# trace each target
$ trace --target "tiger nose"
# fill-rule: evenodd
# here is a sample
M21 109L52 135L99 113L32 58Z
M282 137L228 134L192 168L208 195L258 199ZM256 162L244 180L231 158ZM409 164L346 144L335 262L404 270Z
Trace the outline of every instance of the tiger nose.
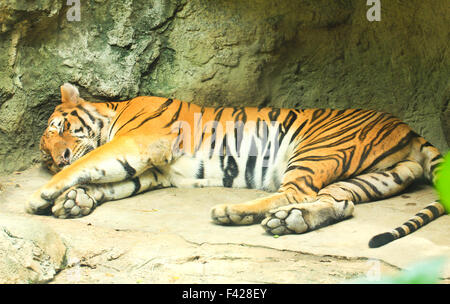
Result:
M63 154L62 154L60 162L57 164L60 168L65 166L69 164L70 162L71 150L68 148L66 148Z

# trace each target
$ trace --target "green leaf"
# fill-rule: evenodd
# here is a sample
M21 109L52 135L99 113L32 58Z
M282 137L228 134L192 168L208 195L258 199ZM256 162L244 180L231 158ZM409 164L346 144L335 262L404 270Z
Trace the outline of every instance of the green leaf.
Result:
M444 160L439 169L439 172L437 178L436 185L435 185L440 197L441 203L444 207L446 211L447 215L448 214L450 213L450 153L447 153Z

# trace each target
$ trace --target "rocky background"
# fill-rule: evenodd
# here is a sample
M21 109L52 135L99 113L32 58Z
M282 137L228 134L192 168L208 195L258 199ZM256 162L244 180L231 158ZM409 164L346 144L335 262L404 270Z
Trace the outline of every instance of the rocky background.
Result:
M321 0L276 1L206 0L81 0L79 21L70 21L71 9L66 0L6 1L0 3L0 173L21 170L39 160L38 142L50 114L59 101L59 86L66 81L79 86L81 94L87 100L124 100L140 95L156 95L176 98L205 105L242 105L249 106L365 108L391 112L403 119L440 149L447 152L450 141L450 17L448 0L381 1L381 22L369 22L365 15L369 8L363 0L343 1Z

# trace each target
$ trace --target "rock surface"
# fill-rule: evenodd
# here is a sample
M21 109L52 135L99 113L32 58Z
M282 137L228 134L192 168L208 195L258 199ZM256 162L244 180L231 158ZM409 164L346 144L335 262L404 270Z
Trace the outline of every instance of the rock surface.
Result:
M303 234L275 237L266 233L260 225L240 226L224 226L213 224L209 212L212 206L222 203L242 202L264 196L265 192L256 190L220 188L184 189L169 188L147 192L134 197L100 205L88 216L76 219L59 219L49 216L32 216L24 213L24 201L39 187L49 179L49 174L40 168L34 167L25 172L0 178L3 189L0 193L0 228L6 221L33 232L42 239L47 226L57 233L67 247L64 268L55 275L50 283L340 283L360 277L376 281L386 274L394 274L414 263L436 256L445 256L449 258L442 276L445 283L450 283L450 238L447 228L450 223L450 216L443 216L412 234L377 249L368 249L368 241L373 235L391 230L437 197L429 186L417 186L404 194L390 199L356 206L354 217L334 225ZM27 251L17 251L7 257L22 261L32 260L34 254L31 249ZM60 245L56 255L50 248L38 245L52 257L59 257L65 253L64 248ZM29 279L31 273L20 263L21 275ZM11 233L24 237L20 230L10 228ZM0 266L0 279L5 270ZM61 244L58 240L47 244ZM2 255L0 265L5 265Z
M28 216L21 216L9 214L0 214L0 284L23 283L44 283L52 280L55 276L65 265L66 248L59 235L46 225Z
M10 172L27 167L39 158L38 141L50 114L59 101L59 86L66 81L80 86L81 95L90 100L124 100L139 95L157 95L181 99L205 105L244 105L249 106L365 108L391 112L404 120L443 151L448 150L450 122L448 76L450 72L450 57L448 43L450 10L447 0L427 2L416 0L404 2L383 1L381 22L367 22L366 13L369 8L364 1L269 1L137 0L81 1L79 21L70 21L73 8L58 0L17 1L11 0L0 3L0 128L0 172Z

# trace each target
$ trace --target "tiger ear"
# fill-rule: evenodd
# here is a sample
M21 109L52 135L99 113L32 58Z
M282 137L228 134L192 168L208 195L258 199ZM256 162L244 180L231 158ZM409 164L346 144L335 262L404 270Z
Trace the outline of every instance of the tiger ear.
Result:
M68 83L66 83L60 87L61 91L61 95L62 103L72 104L75 105L79 104L81 100L78 89L74 86Z

